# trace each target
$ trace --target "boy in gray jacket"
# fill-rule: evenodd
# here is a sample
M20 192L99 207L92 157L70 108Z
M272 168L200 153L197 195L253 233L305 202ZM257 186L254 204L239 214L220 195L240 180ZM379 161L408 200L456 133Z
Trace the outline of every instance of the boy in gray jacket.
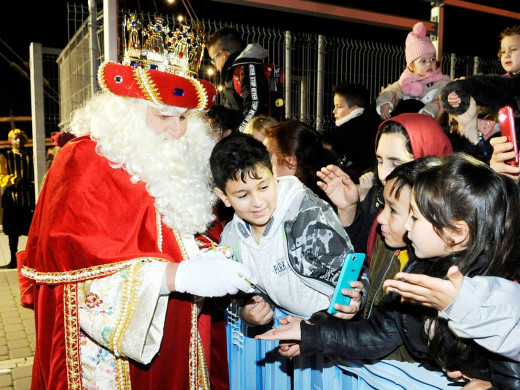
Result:
M256 288L277 306L293 314L308 317L318 311L327 308L346 255L354 251L350 240L331 206L317 196L293 176L276 177L273 173L269 154L264 145L249 135L237 134L217 142L210 159L210 164L216 188L215 192L227 207L233 207L235 212L233 219L226 225L221 237L221 244L232 248L235 259L249 267L257 281ZM254 295L242 309L242 318L252 324L263 325L271 321L274 311L262 295ZM359 309L361 282L355 282L356 290L348 290L352 297L353 316Z

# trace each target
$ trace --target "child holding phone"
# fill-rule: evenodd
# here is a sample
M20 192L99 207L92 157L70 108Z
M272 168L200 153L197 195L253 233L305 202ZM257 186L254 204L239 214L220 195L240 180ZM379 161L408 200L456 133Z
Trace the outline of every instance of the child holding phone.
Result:
M423 170L433 166L440 165L442 160L436 156L426 156L401 165L394 169L387 177L383 192L384 202L384 208L377 218L380 232L375 242L369 269L369 280L370 284L367 295L367 300L363 310L363 318L368 318L376 305L387 295L382 283L387 279L393 278L396 273L403 269L408 261L409 257L407 232L404 225L410 211L410 200L413 184L418 174ZM386 359L411 362L414 360L403 345L383 358Z
M419 174L413 188L410 214L405 224L416 258L412 256L405 270L412 273L420 273L441 278L451 265L458 265L464 275L471 276L483 275L498 276L510 279L517 278L517 260L520 255L520 243L517 239L520 232L520 200L517 187L513 181L495 172L483 163L464 155L447 156L440 166L429 168ZM280 352L286 356L319 353L351 359L379 359L403 344L413 357L427 367L434 369L460 373L483 388L513 389L520 387L520 364L491 353L472 341L456 337L450 330L446 321L437 317L437 311L429 308L402 303L399 295L393 293L387 295L375 308L370 318L359 322L322 320L312 323L293 317L286 318L284 325L256 337L268 340L289 340L281 343Z
M211 152L210 163L215 185L215 192L225 205L234 209L234 217L224 228L220 243L232 249L235 259L248 267L257 281L256 285L259 289L241 309L241 318L252 325L267 325L273 318L275 306L289 312L308 317L317 311L327 308L346 255L354 251L352 245L332 207L309 189L296 176L283 176L278 179L273 169L269 153L262 143L249 135L236 134L220 140ZM361 299L359 291L355 291L358 305Z

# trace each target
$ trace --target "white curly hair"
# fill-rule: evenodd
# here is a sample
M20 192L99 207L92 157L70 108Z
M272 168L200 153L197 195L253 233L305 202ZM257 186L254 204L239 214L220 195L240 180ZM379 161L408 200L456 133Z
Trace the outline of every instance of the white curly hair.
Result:
M155 200L155 204L166 225L185 235L205 232L214 218L213 209L215 198L213 193L209 159L215 140L210 127L200 111L153 104L143 99L122 97L104 93L98 93L85 106L74 112L69 131L78 136L90 134L91 139L97 142L96 152L109 160L113 168L123 168L130 174L132 183L144 182L149 193ZM177 140L167 133L157 135L146 123L147 110L150 105L165 115L173 115L185 112L187 123L186 133Z

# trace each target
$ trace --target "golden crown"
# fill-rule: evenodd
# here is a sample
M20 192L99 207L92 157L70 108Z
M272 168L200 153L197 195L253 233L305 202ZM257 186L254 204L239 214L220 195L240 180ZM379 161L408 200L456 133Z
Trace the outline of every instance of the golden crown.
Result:
M196 76L199 70L204 52L204 43L206 37L202 23L189 26L182 18L171 28L167 25L162 17L155 17L153 22L149 21L146 28L142 28L143 23L135 13L126 16L123 24L124 48L123 64L135 67L145 67L187 77Z

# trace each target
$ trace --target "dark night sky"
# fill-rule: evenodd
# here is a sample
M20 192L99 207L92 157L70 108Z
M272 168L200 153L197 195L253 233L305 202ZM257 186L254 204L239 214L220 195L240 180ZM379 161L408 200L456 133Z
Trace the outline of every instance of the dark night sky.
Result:
M61 0L30 2L3 0L0 14L0 72L3 81L0 96L0 117L9 116L12 110L13 116L30 116L30 82L10 66L11 60L23 67L23 61L29 61L29 43L39 41L44 47L63 48L68 42L67 21L67 1ZM356 23L349 23L298 15L290 15L262 9L233 5L210 0L191 0L191 4L200 19L218 20L270 27L298 32L322 33L326 35L332 35L340 31L346 36L357 39L374 40L405 45L404 41L408 32L373 27ZM444 51L460 54L476 55L489 58L495 56L498 50L498 35L505 27L515 24L520 24L519 20L504 18L449 6L445 6ZM378 1L368 2L374 11L426 20L430 18L430 2L421 0L399 0L398 2ZM163 13L184 11L181 0L176 0L177 5L168 5L165 0L120 0L120 7ZM520 1L482 0L479 3L520 13ZM356 1L330 0L326 2L354 8L363 7ZM88 4L86 0L69 0L69 4ZM399 9L395 9L395 4L399 4ZM103 3L98 1L100 8Z

